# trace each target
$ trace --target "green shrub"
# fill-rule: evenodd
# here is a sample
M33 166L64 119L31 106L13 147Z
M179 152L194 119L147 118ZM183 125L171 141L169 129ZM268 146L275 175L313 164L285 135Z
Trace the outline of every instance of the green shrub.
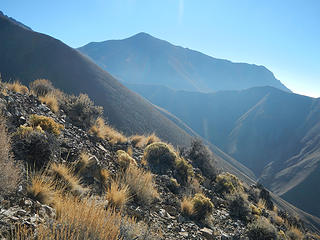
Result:
M258 240L256 239L263 240L273 240L277 239L277 232L276 228L265 218L263 216L252 223L248 225L248 229L247 234L250 240Z
M130 165L131 164L137 166L137 164L135 160L131 157L130 156L128 153L122 150L119 150L116 152L117 156L117 160L119 164L122 169L127 169Z
M91 126L93 126L98 118L102 116L103 112L103 108L99 106L95 106L93 101L89 98L87 94L81 94L78 96L73 96L75 95L68 96L64 96L64 101L60 104L60 108L65 112L72 122L73 124L86 130L89 130Z
M193 206L193 217L199 220L204 218L209 215L212 211L213 208L213 204L210 199L205 196L201 193L196 193L192 200Z
M157 143L153 143L146 147L144 152L143 161L149 164L151 169L157 172L162 173L169 169L173 169L177 156L173 149L166 144L161 142L155 142Z
M229 201L230 216L243 220L249 220L252 210L250 207L249 201L248 201L246 196L243 194L235 194L237 195L233 195L229 196L228 203Z
M228 193L241 192L243 191L243 187L242 184L238 178L234 175L227 172L228 173L223 173L218 175L216 178L216 185L217 191L224 193Z
M176 174L178 179L180 183L185 184L187 183L189 177L192 177L194 174L193 170L192 165L187 162L184 158L177 157L175 161Z
M60 124L55 122L52 118L44 116L36 115L31 115L30 119L30 123L34 129L35 128L38 126L40 126L43 130L56 135L59 135L61 130L65 127L64 126Z
M215 178L217 174L217 170L215 160L212 152L203 143L200 139L194 139L191 144L190 148L186 149L182 149L182 155L186 158L190 159L193 162L194 166L198 167L207 178L213 179Z

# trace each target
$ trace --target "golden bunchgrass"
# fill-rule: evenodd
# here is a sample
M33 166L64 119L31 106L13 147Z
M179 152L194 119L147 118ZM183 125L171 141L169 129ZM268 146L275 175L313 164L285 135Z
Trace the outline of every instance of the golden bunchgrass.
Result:
M110 187L107 191L106 196L106 198L112 206L116 208L121 209L125 206L129 199L129 188L127 185L121 184L120 180L118 179L111 181Z
M105 123L103 119L99 117L96 121L94 125L90 128L89 133L94 135L102 139L107 139L112 144L123 143L127 142L127 138L122 134L110 126L106 124Z
M6 83L5 85L7 88L9 90L20 93L25 94L29 94L29 90L26 86L22 85L19 81L16 81L12 83Z
M49 94L48 94L44 96L40 96L39 99L42 103L46 104L52 111L52 112L57 113L59 110L59 106L58 101L55 95L51 93Z

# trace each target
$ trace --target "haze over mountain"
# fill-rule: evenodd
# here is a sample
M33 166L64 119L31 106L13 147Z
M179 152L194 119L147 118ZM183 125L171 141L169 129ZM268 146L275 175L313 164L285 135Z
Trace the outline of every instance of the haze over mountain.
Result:
M320 191L317 187L320 171L320 99L312 98L282 91L272 87L258 87L240 91L223 91L207 94L195 92L175 91L165 87L136 84L131 84L130 88L145 97L153 103L165 109L174 114L202 136L242 163L254 172L261 182L272 190L297 206L320 217L320 208L317 204L320 200Z
M94 60L100 66L121 81L130 83L151 84L162 85L177 90L183 90L207 92L222 90L239 90L259 86L272 86L287 91L291 91L272 75L274 74L263 66L258 66L253 64L239 63L234 63L230 61L211 57L199 52L190 49L172 45L168 42L155 38L146 33L140 33L126 39L120 40L112 40L101 42L92 42L77 49Z
M68 93L78 94L81 93L87 93L96 104L104 107L104 115L110 124L128 135L135 134L145 134L154 132L162 139L176 145L184 145L189 144L192 138L196 133L174 116L168 115L137 94L129 90L114 78L76 50L69 47L60 41L49 36L29 30L17 24L7 17L0 16L0 52L1 56L0 63L0 72L3 80L18 80L27 85L32 81L39 78L46 78L52 81L54 85ZM217 153L216 159L219 163L219 166L230 171L251 182L254 177L251 171L216 147L211 145L212 150Z

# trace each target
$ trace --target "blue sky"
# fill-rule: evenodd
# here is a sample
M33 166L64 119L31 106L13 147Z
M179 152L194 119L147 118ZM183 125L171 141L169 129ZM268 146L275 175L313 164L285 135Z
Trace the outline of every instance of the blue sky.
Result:
M0 10L29 26L34 30L50 35L73 47L79 47L89 42L125 38L140 32L146 32L154 36L168 41L174 44L200 51L214 57L226 59L237 62L246 62L265 66L269 69L289 88L297 93L320 98L320 0L314 0L154 0L57 0L53 1L35 0L22 1L18 0L1 0Z

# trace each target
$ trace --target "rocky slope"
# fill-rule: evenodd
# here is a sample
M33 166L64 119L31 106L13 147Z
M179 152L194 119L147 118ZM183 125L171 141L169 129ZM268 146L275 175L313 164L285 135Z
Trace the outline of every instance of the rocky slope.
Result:
M224 91L208 94L194 92L176 91L164 87L132 84L129 87L156 105L169 111L190 126L193 130L250 169L260 181L274 192L300 208L316 216L320 216L320 209L318 203L320 194L310 186L317 185L320 160L319 147L320 120L319 112L320 100L286 92L270 87L253 88L241 91Z
M221 90L239 90L259 86L272 86L287 91L291 91L276 79L271 71L264 67L251 64L241 63L234 63L230 61L211 57L200 52L176 46L145 33L140 33L126 39L120 40L112 40L101 42L92 42L78 49L81 52L92 59L101 67L117 78L125 83L146 84L152 84L165 86L175 90L185 90L192 91L209 92Z
M14 238L16 224L21 227L33 230L43 225L48 226L58 219L61 213L57 213L54 205L50 207L40 202L28 189L30 185L30 174L25 170L27 160L34 149L28 149L29 142L24 142L24 149L18 143L22 140L15 133L20 126L30 126L31 115L35 114L52 118L57 123L64 125L60 134L55 136L45 133L48 136L54 137L55 146L50 145L48 147L56 149L48 155L50 159L42 159L38 162L45 165L55 163L70 164L76 162L81 152L85 151L89 154L91 163L87 167L81 181L81 186L87 190L91 198L108 205L104 197L104 191L101 184L102 179L96 176L96 170L107 169L112 177L121 174L117 150L127 151L129 147L133 157L139 168L152 171L156 189L159 195L149 204L143 204L133 195L121 212L125 216L134 216L138 221L142 221L146 227L145 232L141 232L135 237L129 237L127 226L122 226L118 232L126 239L257 239L252 229L259 229L267 234L271 234L271 238L260 238L264 239L282 239L283 233L291 237L293 231L298 231L308 239L317 239L316 235L311 235L311 231L317 231L316 227L307 222L288 216L285 212L268 207L271 203L268 192L261 187L241 185L236 181L231 183L234 187L238 187L248 199L233 200L237 195L227 194L220 188L230 188L228 184L219 185L219 177L210 177L196 160L197 153L186 150L180 150L192 165L192 170L199 182L182 182L173 186L172 178L182 176L173 168L162 165L166 170L161 173L153 170L159 166L144 165L142 159L146 151L145 146L136 147L131 140L123 143L111 143L108 139L102 140L73 125L70 117L61 110L55 114L47 106L43 104L33 95L16 93L9 90L5 91L1 90L0 98L2 113L7 119L8 132L14 135L12 143L15 160L21 163L24 174L23 180L12 193L1 197L0 206L0 236L7 238ZM194 194L201 191L213 204L212 208L204 220L183 214L180 206L183 196ZM253 227L259 219L265 219L268 218L267 225L271 228L267 230ZM40 146L46 146L37 144L36 151L41 152ZM293 230L292 226L296 227L300 230ZM264 203L259 201L264 198ZM80 198L86 196L80 194ZM38 131L35 127L33 131ZM26 151L30 155L25 155Z

